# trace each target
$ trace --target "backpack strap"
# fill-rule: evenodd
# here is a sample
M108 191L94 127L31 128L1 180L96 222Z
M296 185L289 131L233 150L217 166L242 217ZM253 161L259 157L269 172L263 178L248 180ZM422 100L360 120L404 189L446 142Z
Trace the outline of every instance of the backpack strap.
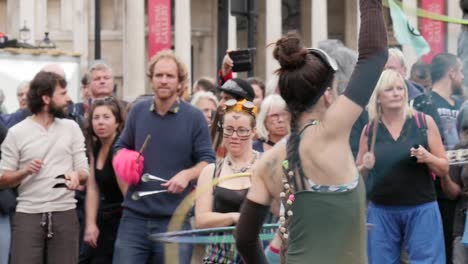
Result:
M421 128L421 124L419 118L419 112L416 112L415 116L414 114L415 119L418 129Z
M427 123L425 114L421 112L416 111L415 116L414 114L415 119L418 129L423 128L427 128Z
M374 151L376 140L376 136L377 132L378 122L376 122L373 120L368 123L365 128L365 134L368 138L368 141L369 151L373 153ZM372 129L372 131L369 129L373 128ZM372 134L370 133L372 132Z
M427 130L427 123L426 116L423 112L419 112L419 113L421 116L420 121L421 119L421 126L422 124L421 128L426 128Z
M373 122L369 122L368 124L367 122L365 133L364 131L364 135L366 135L366 137L369 137L371 123Z

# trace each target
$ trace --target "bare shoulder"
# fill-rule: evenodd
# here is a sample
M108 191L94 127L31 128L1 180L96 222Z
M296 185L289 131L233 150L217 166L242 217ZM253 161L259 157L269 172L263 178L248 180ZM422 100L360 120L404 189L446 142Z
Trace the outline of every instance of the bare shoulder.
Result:
M204 182L208 180L212 177L213 174L215 169L215 164L213 163L211 163L204 167L200 174L200 176L198 182Z
M201 173L201 174L212 173L214 172L215 167L215 163L211 163L207 165L203 168L203 169Z
M436 124L434 120L430 115L424 114L426 121L426 125L427 123L428 128L436 127Z
M278 187L281 187L282 173L282 163L285 158L286 154L286 145L284 141L280 141L282 142L277 143L273 148L264 153L257 163L254 168L254 177L260 177L263 181L270 192L275 191Z

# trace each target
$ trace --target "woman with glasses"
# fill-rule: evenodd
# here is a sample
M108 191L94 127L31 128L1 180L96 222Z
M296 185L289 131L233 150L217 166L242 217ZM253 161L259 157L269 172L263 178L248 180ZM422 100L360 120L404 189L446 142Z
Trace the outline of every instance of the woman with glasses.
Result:
M338 65L324 52L317 49L308 49L304 47L299 36L293 32L287 34L276 42L273 54L280 65L278 87L291 115L291 132L289 138L279 142L258 161L252 176L252 185L243 205L235 233L237 249L246 263L267 263L258 239L258 235L273 199L280 199L284 209L280 213L280 225L279 230L282 241L281 256L283 263L311 263L332 264L367 263L366 246L365 187L354 162L348 140L352 126L362 112L370 97L387 59L387 33L383 17L381 0L360 0L360 13L359 60L344 94L338 97L333 82Z
M261 105L261 106L257 121L257 134L258 140L253 143L253 148L260 153L268 150L289 133L289 122L290 116L285 102L278 94L272 94L265 98Z
M225 158L217 160L216 164L211 164L205 167L198 180L198 187L208 186L215 179L219 179L221 182L208 191L204 193L197 199L195 209L195 221L197 228L210 228L231 226L237 224L240 214L240 207L244 199L251 184L250 177L236 178L222 181L226 177L234 174L243 173L250 173L254 164L260 155L252 149L252 139L255 133L256 108L253 103L245 100L240 101L230 100L225 103L226 107L225 113L223 117L223 143L226 148L227 153ZM204 259L204 263L241 263L238 255L233 244L212 244L207 246Z
M86 220L84 240L92 249L88 255L80 259L80 263L112 263L113 250L121 215L121 204L123 200L123 195L127 190L127 185L116 177L112 164L112 160L113 152L112 147L115 141L118 137L124 126L123 107L117 100L111 97L100 99L96 99L90 107L89 113L87 133L87 139L91 168L91 172L87 182L86 203L85 209L86 215Z

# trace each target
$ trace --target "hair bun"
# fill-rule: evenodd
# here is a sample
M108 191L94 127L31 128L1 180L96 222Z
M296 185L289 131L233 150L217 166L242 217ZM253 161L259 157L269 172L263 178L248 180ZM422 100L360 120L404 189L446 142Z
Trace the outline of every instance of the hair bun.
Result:
M277 41L273 53L274 58L278 61L282 69L294 69L300 67L304 64L306 60L306 56L309 52L303 47L301 39L298 33L294 32L290 32Z

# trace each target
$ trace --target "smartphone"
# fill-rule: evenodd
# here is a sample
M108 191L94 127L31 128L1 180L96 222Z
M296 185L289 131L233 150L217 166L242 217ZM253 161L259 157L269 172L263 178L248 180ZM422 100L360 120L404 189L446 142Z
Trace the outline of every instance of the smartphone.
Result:
M252 68L252 56L255 51L255 48L250 48L246 49L241 49L229 52L229 55L232 60L234 65L232 71L235 72L246 72L251 70Z

